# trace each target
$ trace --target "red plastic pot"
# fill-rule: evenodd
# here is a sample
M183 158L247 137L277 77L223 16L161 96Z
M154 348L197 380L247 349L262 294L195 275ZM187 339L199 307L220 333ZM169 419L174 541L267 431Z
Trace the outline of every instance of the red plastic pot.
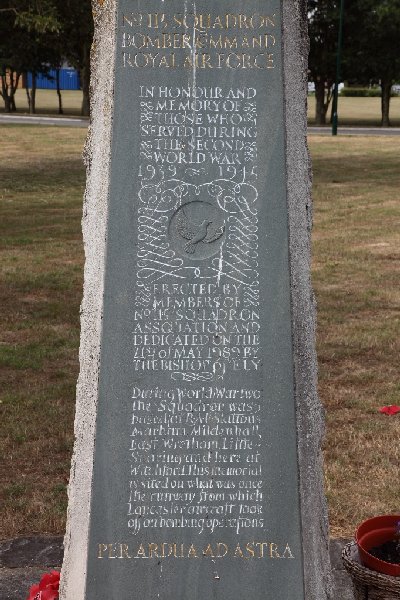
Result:
M396 515L387 515L375 517L364 521L358 528L356 532L356 539L361 560L366 567L384 574L392 576L400 576L400 563L396 564L385 562L373 556L368 552L374 547L378 546L386 542L391 540L395 537L397 524L400 520L400 514Z

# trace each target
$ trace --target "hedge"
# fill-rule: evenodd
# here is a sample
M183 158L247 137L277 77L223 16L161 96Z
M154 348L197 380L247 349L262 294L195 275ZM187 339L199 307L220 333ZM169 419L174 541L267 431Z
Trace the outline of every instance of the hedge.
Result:
M350 97L381 97L381 88L364 88L348 87L342 89L340 93L341 96ZM390 96L395 96L397 95L393 90Z

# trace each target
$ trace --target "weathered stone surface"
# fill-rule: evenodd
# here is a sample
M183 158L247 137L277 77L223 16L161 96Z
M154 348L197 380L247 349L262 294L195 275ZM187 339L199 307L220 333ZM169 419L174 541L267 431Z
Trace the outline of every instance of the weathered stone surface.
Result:
M93 2L93 12L95 24L95 33L92 47L91 98L91 120L84 154L87 171L87 180L83 211L82 227L85 254L84 291L81 309L80 373L78 381L75 421L75 443L71 469L71 484L69 488L68 519L64 545L67 551L67 559L63 564L63 575L66 585L59 593L76 600L85 598L85 581L90 508L92 473L98 385L98 371L100 356L103 295L104 262L107 222L107 204L109 181L109 161L111 149L111 130L113 103L113 81L115 41L115 2L109 0L105 2Z
M11 569L0 568L0 598L3 600L24 600L28 597L28 593L31 586L38 583L41 577L47 570L36 567L23 567L25 568Z
M333 593L332 598L335 600L354 600L354 593L351 578L344 568L343 562L341 557L343 549L350 540L346 539L331 539L329 544L330 552L330 557L332 569L333 587Z
M306 142L307 128L306 117L308 36L307 31L307 1L302 1L283 0L284 20L284 70L286 129L287 177L291 279L291 288L296 402L303 546L305 563L305 598L324 598L331 593L331 572L328 557L328 528L326 500L324 495L321 445L324 433L324 416L317 392L317 362L315 350L315 302L310 280L311 266L311 240L312 218L311 183L311 165Z
M96 33L93 54L92 122L86 151L88 176L83 222L86 258L75 442L61 599L144 598L185 599L263 597L326 600L331 589L325 501L323 495L320 447L324 420L316 391L315 318L310 278L310 241L311 215L309 165L306 143L306 2L249 0L245 7L237 0L210 5L204 0L181 3L149 1L145 7L123 0L95 5Z
M33 567L36 566L42 567L54 565L61 565L63 556L63 542L61 538L57 536L30 536L32 537L17 538L0 542L0 568L4 567L9 568L17 568L25 566Z

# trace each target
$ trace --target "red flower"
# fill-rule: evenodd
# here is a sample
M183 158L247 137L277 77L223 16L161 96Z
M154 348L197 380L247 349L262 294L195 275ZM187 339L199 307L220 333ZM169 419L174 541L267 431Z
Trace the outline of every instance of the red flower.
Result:
M39 585L34 585L30 588L29 595L27 600L58 600L59 596L59 589L60 573L57 571L52 571L43 575L40 581Z
M30 588L29 595L27 600L38 600L40 592L39 591L39 585L37 584L35 585L34 585Z
M400 412L400 406L394 405L388 405L390 406L385 406L379 409L379 412L385 414L390 415L394 415Z

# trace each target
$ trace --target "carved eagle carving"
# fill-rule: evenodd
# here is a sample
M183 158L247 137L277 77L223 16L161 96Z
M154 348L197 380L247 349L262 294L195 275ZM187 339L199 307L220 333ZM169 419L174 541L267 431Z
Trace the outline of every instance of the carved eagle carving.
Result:
M219 239L224 234L225 226L216 226L212 220L203 220L201 224L198 225L188 219L183 209L181 210L177 217L177 230L184 239L189 240L187 244L184 247L185 251L190 254L194 254L197 244L202 243L210 243Z

